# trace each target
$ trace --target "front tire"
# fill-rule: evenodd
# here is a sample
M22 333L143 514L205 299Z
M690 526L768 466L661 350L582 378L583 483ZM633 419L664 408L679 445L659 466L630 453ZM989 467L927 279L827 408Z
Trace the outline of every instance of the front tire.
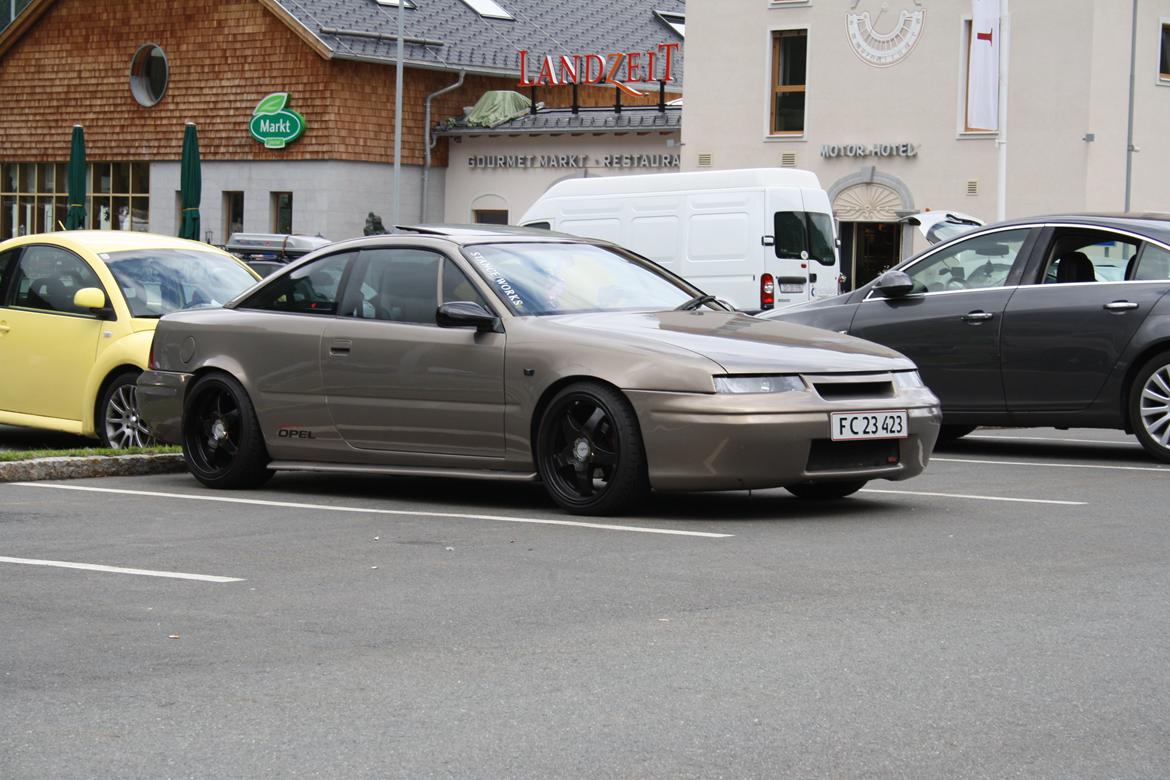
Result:
M587 515L611 515L629 511L637 505L649 491L644 449L636 415L624 396L612 388L592 382L579 382L566 387L556 394L542 415L537 434L536 459L538 470L548 493L559 506L569 513Z
M124 371L113 379L102 394L98 407L95 428L102 446L115 449L121 449L153 446L157 442L143 421L139 410L136 391L136 381L141 372L135 371Z
M785 486L786 490L801 499L810 500L835 500L844 498L859 491L868 483L865 479L859 481L837 482L806 482Z
M1170 462L1170 353L1162 353L1147 361L1137 373L1129 395L1129 417L1131 426L1140 443L1150 456L1162 462Z
M269 458L253 406L244 388L237 380L225 374L209 374L197 379L188 393L184 406L182 447L185 460L192 475L206 486L221 489L240 489L260 486L274 474L267 466Z

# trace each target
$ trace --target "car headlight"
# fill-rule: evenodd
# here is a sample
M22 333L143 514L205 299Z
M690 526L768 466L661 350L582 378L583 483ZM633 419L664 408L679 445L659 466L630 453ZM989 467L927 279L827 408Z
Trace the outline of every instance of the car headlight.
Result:
M926 387L918 371L905 371L892 374L893 381L896 387L900 389L914 389Z
M784 375L761 375L757 376L718 376L714 377L716 393L741 394L754 394L779 393L806 390L806 385L798 376Z

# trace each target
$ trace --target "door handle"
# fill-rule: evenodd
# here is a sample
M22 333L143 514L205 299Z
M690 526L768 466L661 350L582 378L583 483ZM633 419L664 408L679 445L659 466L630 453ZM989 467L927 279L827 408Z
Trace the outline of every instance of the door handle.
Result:
M973 323L978 323L992 319L994 316L993 312L974 311L967 314L962 315L961 319L966 322Z
M1103 307L1106 311L1120 313L1138 308L1139 304L1135 302L1125 301L1116 301L1105 304Z
M0 334L5 334L10 331L10 327L4 322L0 322Z
M339 340L331 343L329 349L330 354L336 356L342 356L350 354L352 342L348 340Z

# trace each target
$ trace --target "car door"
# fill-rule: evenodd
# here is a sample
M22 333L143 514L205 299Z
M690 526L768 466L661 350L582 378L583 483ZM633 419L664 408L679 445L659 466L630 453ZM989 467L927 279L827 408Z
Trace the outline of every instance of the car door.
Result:
M442 292L442 300L474 300L492 310L453 260L434 250L409 248L363 249L348 286L341 316L327 324L321 357L330 413L341 436L356 449L498 458L504 457L504 333L480 333L472 328L439 328L435 316Z
M1000 369L999 333L1003 312L1014 291L1014 283L1030 250L1033 229L1026 226L988 231L946 245L901 269L911 277L915 289L905 297L885 298L872 291L859 306L848 333L892 347L914 360L928 386L939 396L944 411L1003 411L1005 404Z
M320 360L322 338L327 322L336 316L345 278L357 252L341 252L322 257L272 279L236 307L228 339L222 348L227 357L239 363L246 377L270 453L275 458L304 459L308 449L336 444L337 436L327 410Z
M0 383L0 411L80 422L84 415L84 394L106 323L91 312L73 305L73 296L77 290L88 287L104 288L93 269L80 257L62 248L45 245L27 245L21 251L18 259L13 252L4 263L10 267L7 287L0 313L0 364L5 378Z
M1041 239L1041 248L1004 313L1002 342L1005 393L1008 408L1013 411L1075 410L1089 406L1098 395L1131 338L1166 289L1166 280L1142 280L1137 277L1139 251L1147 257L1147 269L1154 269L1158 247L1145 244L1135 235L1088 227L1056 226L1047 228Z

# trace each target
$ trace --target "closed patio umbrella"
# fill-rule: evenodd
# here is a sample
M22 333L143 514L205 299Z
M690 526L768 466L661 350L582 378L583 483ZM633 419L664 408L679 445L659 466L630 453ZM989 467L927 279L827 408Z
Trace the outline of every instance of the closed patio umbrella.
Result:
M200 220L199 207L201 199L201 167L196 125L188 121L186 126L182 148L180 194L181 206L181 222L178 237L198 241L200 233Z
M86 215L85 205L87 176L84 131L81 125L74 125L72 133L70 160L67 170L68 206L64 227L68 230L81 229L85 227Z

